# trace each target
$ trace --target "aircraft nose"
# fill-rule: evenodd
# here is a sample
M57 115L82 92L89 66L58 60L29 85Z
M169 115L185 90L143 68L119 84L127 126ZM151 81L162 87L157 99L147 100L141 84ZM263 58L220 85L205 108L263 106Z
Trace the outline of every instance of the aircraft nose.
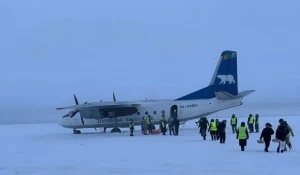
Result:
M60 118L58 122L58 125L62 126L63 124L63 118Z
M61 118L62 119L59 119L58 123L61 127L62 126L66 125L66 118Z

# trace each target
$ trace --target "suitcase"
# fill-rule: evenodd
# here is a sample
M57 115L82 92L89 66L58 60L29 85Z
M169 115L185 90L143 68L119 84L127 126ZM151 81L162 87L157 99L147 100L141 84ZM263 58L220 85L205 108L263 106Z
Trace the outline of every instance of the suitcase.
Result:
M264 143L264 140L257 140L257 143L262 144Z
M161 130L159 129L154 129L156 130L152 130L152 134L161 134Z

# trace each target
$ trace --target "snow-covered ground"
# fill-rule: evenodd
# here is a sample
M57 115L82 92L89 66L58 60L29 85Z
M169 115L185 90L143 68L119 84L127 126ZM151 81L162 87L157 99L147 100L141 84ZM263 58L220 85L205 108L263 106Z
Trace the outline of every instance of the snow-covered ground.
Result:
M236 137L232 134L230 126L227 126L227 138L225 144L220 144L219 141L203 140L199 135L197 127L193 121L187 122L184 129L182 125L178 136L148 135L144 136L139 132L140 127L136 126L135 137L130 137L128 132L120 133L100 133L91 129L82 130L82 135L73 135L71 130L63 128L56 124L34 124L0 125L0 136L1 140L0 149L0 175L21 174L36 175L34 174L49 175L89 175L128 174L132 175L153 174L178 174L229 175L238 174L236 175L258 174L256 175L295 173L300 171L300 142L298 138L300 120L299 116L287 116L283 117L291 126L295 133L295 137L291 137L293 149L281 154L276 152L277 144L271 142L270 152L267 153L263 151L264 145L259 144L255 141L259 138L260 133L255 133L251 134L245 152L241 152ZM275 130L278 124L279 117L260 117L260 127L261 130L266 122L271 122ZM238 118L239 122L248 120L246 118Z

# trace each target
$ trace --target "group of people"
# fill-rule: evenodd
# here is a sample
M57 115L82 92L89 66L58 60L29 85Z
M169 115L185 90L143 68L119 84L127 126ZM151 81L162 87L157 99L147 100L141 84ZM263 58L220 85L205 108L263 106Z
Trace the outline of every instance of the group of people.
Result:
M249 114L248 121L247 120L248 127L250 131L250 133L254 133L254 128L257 134L259 131L259 116L257 113L254 118L252 114ZM232 132L235 133L237 132L237 119L235 115L236 114L232 114L231 121Z
M159 124L159 127L163 135L166 135L167 131L167 126L168 124L169 133L170 135L174 135L177 136L179 132L179 125L180 123L177 116L171 117L168 119L168 123L166 120L164 114L163 114ZM155 127L152 122L150 114L149 116L143 117L142 116L141 127L142 134L147 135L149 133L150 135ZM130 134L130 136L133 136L134 126L134 124L132 120L129 124ZM147 132L148 130L148 133Z
M225 132L226 126L226 120L224 120L220 122L219 121L218 119L214 120L215 119L211 119L210 124L208 121L206 117L204 116L200 118L198 122L194 122L198 125L198 128L200 128L199 132L205 141L206 139L206 131L208 131L210 133L212 141L213 140L220 140L220 143L225 143L226 137L226 130Z
M160 122L160 129L163 135L166 135L167 129L167 125L168 123L169 135L172 135L177 136L179 133L179 125L180 123L177 116L171 117L169 117L168 122L165 120L165 116L163 115L162 114L162 118Z
M287 151L286 145L292 150L292 145L290 139L290 135L294 136L293 130L287 123L287 122L282 119L279 120L279 125L275 132L274 131L270 123L266 123L265 127L261 133L260 140L264 139L265 147L264 151L267 152L270 145L271 140L271 136L275 133L275 137L275 142L280 142L277 148L277 152L282 152ZM239 141L239 146L241 147L241 151L245 151L245 147L247 146L247 141L249 138L249 133L254 133L255 128L255 132L259 132L259 116L257 113L254 118L252 114L249 115L247 123L249 127L247 128L245 122L241 122L240 128L237 128L237 119L234 113L231 118L231 122L230 122L232 129L232 133L236 133L236 137ZM205 116L200 118L198 122L194 122L198 125L198 128L200 128L199 132L205 141L206 139L206 130L210 133L212 140L220 140L220 144L225 143L226 137L226 119L221 122L217 119L211 119L210 124ZM249 128L249 132L248 132L248 129Z
M279 152L284 153L282 152L287 151L287 147L288 145L289 149L292 149L292 145L290 140L290 136L291 134L293 138L294 137L294 133L292 129L288 123L281 118L280 120L279 118L279 125L276 130L275 135L275 141L279 143L277 149L278 154ZM274 129L273 131L272 126L270 123L266 123L266 128L264 128L261 134L260 139L260 140L264 139L263 140L265 144L265 152L268 152L268 149L270 145L271 139L271 137L274 133Z

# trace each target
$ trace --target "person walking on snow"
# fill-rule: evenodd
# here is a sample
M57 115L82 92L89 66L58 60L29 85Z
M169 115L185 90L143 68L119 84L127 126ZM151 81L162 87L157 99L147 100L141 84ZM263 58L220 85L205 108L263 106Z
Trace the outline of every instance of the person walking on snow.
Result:
M272 129L272 125L270 123L266 123L266 125L264 126L266 126L263 130L261 134L260 139L261 140L263 139L265 144L265 148L264 151L267 152L268 152L268 149L270 145L271 140L271 136L274 134L274 130Z
M276 131L276 139L279 140L279 144L277 148L277 152L279 153L279 152L283 153L284 152L284 148L286 143L285 144L286 137L289 133L289 131L287 127L287 124L284 120L278 127Z

